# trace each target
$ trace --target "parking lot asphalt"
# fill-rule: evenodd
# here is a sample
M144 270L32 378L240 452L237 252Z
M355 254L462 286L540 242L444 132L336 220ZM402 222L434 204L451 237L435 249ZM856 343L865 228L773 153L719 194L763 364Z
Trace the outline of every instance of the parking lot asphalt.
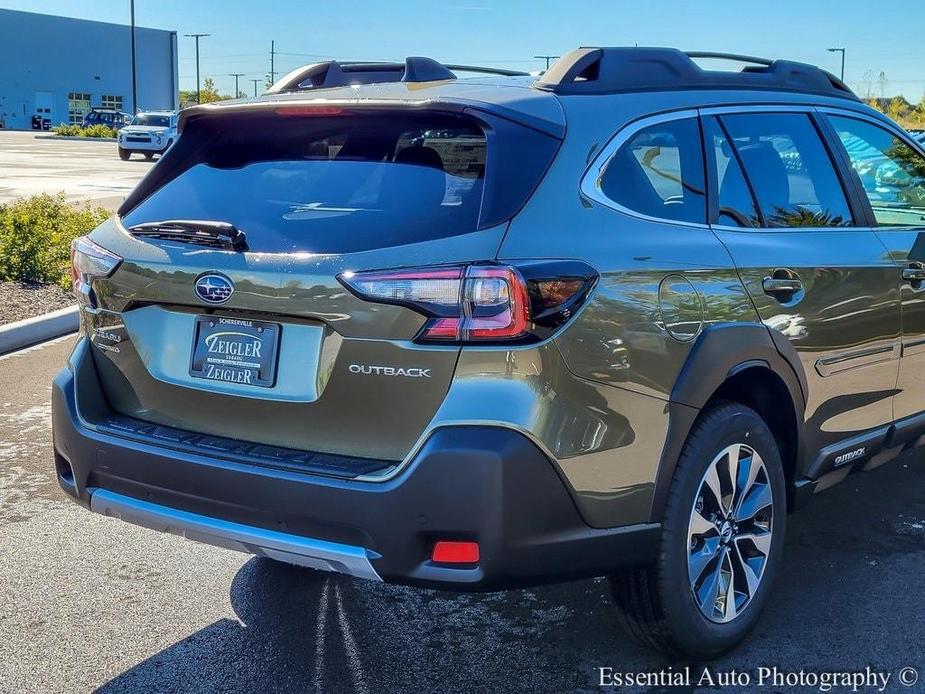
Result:
M77 202L88 201L113 211L153 164L136 154L128 161L119 160L115 142L99 142L76 140L59 140L38 136L33 132L0 130L0 204L34 194L64 192L69 200Z
M342 692L405 692L597 691L600 666L620 671L653 671L684 666L634 645L618 627L603 579L495 594L460 595L377 584L297 569L164 535L91 514L66 499L53 480L49 401L51 377L63 364L75 340L71 337L0 359L0 692ZM712 672L755 672L763 665L789 671L855 671L867 666L893 674L887 691L923 691L899 685L896 673L909 666L925 675L925 459L917 452L879 470L853 477L789 519L785 565L769 608L752 636L741 648L712 664ZM791 691L786 686L740 691ZM707 687L667 691L709 691Z

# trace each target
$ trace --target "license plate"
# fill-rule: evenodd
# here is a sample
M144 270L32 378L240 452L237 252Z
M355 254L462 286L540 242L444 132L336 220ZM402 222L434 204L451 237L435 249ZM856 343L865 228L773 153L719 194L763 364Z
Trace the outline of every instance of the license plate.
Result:
M215 381L252 386L271 387L275 384L277 357L281 328L279 324L216 316L200 316L196 318L190 376Z

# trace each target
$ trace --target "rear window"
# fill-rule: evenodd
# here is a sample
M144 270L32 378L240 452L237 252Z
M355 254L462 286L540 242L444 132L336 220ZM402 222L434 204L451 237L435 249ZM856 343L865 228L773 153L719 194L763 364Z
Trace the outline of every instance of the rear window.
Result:
M443 238L478 230L484 185L487 147L485 134L474 120L433 114L395 116L347 115L258 119L246 127L225 128L205 140L193 163L126 214L122 222L129 227L139 223L177 219L226 221L246 233L250 250L264 252L346 253Z

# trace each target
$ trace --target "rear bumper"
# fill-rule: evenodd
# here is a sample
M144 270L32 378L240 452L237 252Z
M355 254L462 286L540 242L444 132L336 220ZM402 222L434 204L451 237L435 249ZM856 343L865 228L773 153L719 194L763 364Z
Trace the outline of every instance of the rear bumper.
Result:
M258 528L200 515L151 503L98 488L91 494L90 507L92 511L156 530L180 535L189 539L271 558L311 568L336 572L373 580L382 580L369 561L378 555L362 548Z
M75 500L94 511L189 538L317 568L391 582L460 590L492 590L606 574L623 566L646 563L656 556L658 525L640 525L608 529L592 529L582 519L554 466L528 438L510 429L486 426L448 427L436 430L401 474L385 482L359 482L249 465L172 449L98 430L81 418L74 373L66 368L56 377L53 387L54 447L59 484ZM480 546L480 564L457 569L429 561L433 544L439 540L477 541ZM98 381L81 370L79 401L100 399Z

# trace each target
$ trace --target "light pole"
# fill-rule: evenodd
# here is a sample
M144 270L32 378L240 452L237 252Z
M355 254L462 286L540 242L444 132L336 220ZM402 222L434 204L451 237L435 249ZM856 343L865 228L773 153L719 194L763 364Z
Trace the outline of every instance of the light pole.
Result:
M235 99L239 98L240 94L239 89L239 77L244 75L246 73L230 73L229 77L230 76L235 77L235 88L234 97Z
M551 61L559 58L561 56L553 55L537 55L533 57L536 59L545 60L545 70L548 71Z
M841 67L840 78L842 82L844 82L845 72L845 58L846 48L828 48L827 50L828 52L839 53L841 54Z
M211 36L207 33L198 33L196 34L186 34L185 37L194 38L195 42L196 64L197 104L201 103L200 71L199 48L199 38Z
M261 80L259 79L251 79L254 84L254 97L258 96L258 86Z
M137 102L137 87L136 64L136 42L135 19L135 4L134 0L130 0L131 28L131 59L132 81L132 114L134 115L138 113Z

